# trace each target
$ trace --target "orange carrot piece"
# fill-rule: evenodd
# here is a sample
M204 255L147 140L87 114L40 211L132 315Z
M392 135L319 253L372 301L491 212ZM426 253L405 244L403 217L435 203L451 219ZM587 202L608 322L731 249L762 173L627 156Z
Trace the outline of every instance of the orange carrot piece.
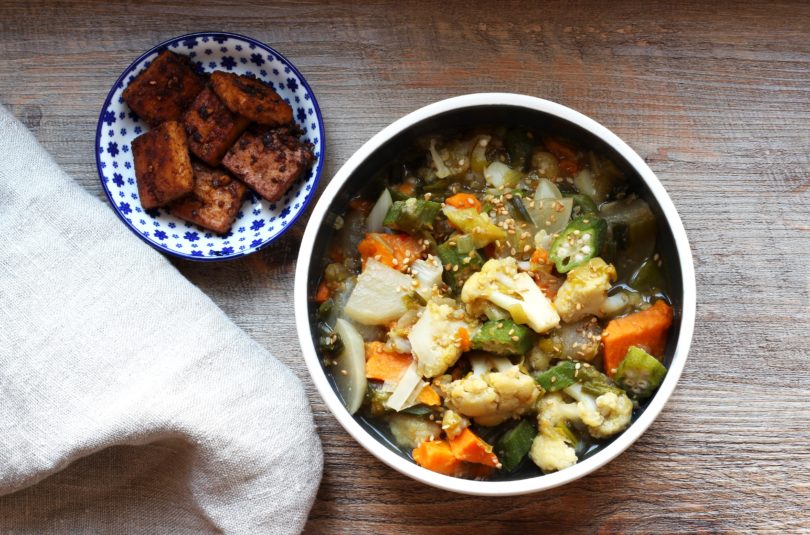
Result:
M570 176L574 176L578 172L579 168L577 163L573 160L564 159L559 161L559 167L566 175Z
M359 198L355 198L349 201L349 205L352 210L360 211L362 213L368 213L371 209L373 205L370 201L363 199Z
M434 388L429 385L425 386L416 399L417 402L425 405L432 406L437 406L441 405L441 398Z
M545 147L558 159L576 160L576 153L574 149L557 139L552 137L545 137L543 140Z
M496 455L492 451L492 446L488 444L472 432L469 428L465 428L464 430L453 438L449 439L450 448L456 458L462 461L494 467L499 467L500 463Z
M653 355L658 357L662 356L666 345L668 330L673 320L673 313L672 308L661 299L648 309L618 318L610 321L602 334L602 340L604 347L604 370L612 378L631 346L638 346Z
M549 263L548 252L542 248L538 248L534 250L529 261L533 264L545 265Z
M471 342L468 330L464 327L460 327L457 332L457 337L460 341L460 346L463 352L471 349Z
M480 213L482 206L479 200L472 194L461 192L445 199L445 203L450 206L460 209L474 208Z
M411 196L415 193L415 188L413 184L409 182L404 182L393 188L407 196Z
M462 465L460 461L454 456L449 444L443 440L434 440L430 441L426 441L419 445L412 453L414 459L417 464L432 471L446 475L454 476Z
M331 291L324 280L320 284L316 293L315 299L318 304L322 303L329 299Z
M365 344L366 361L366 378L371 379L394 382L398 381L404 372L410 365L413 359L411 355L392 352L385 349L385 344L379 341L376 341Z
M569 176L572 176L578 172L579 167L576 161L576 151L566 144L557 139L550 137L543 138L544 146L559 160L559 166L561 170Z
M396 269L403 270L413 262L421 257L424 247L415 239L404 233L391 234L383 233L370 233L357 245L364 267L368 258L372 257L384 264Z

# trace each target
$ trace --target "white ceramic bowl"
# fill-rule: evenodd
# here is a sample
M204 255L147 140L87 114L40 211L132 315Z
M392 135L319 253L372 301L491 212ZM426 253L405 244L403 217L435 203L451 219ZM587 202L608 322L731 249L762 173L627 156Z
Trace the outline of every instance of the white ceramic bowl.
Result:
M464 494L494 496L517 495L547 490L583 477L609 462L635 442L657 417L674 390L685 364L693 332L696 304L695 278L692 257L685 230L673 204L657 177L638 154L607 128L584 115L562 105L530 96L502 93L482 93L455 97L426 106L398 120L370 139L346 162L329 183L311 215L301 244L296 271L294 295L297 328L304 357L312 378L326 404L344 428L373 455L399 472L431 486ZM645 190L645 198L656 213L666 235L663 254L670 278L672 298L676 317L666 355L668 375L646 408L630 427L601 450L571 467L555 473L513 481L474 481L442 475L420 467L387 447L369 432L348 412L328 379L315 347L312 318L315 307L312 302L317 274L323 265L323 243L334 216L345 211L345 201L374 174L368 165L392 144L402 147L401 138L409 132L442 127L444 118L472 115L471 124L497 124L500 111L514 122L514 117L541 117L559 124L578 135L583 135L599 142L627 170L635 174L636 185ZM526 126L533 126L529 119L518 119Z

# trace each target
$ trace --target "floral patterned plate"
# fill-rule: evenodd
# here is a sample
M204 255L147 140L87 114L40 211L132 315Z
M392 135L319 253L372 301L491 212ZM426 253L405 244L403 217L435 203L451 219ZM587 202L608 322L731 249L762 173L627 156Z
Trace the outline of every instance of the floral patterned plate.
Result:
M101 111L96 134L96 158L99 176L106 195L120 219L139 237L160 251L182 258L203 261L225 260L246 255L265 247L287 230L303 212L315 193L322 170L324 158L324 130L320 110L311 89L301 74L289 60L268 45L242 35L221 32L187 34L163 42L136 59L120 76L108 94ZM304 133L302 139L313 144L316 160L308 173L295 182L280 201L271 203L250 192L228 234L221 236L172 216L165 209L143 210L138 197L131 146L132 139L149 129L122 100L123 89L164 49L189 56L199 73L222 70L256 77L268 83L292 106L294 119Z

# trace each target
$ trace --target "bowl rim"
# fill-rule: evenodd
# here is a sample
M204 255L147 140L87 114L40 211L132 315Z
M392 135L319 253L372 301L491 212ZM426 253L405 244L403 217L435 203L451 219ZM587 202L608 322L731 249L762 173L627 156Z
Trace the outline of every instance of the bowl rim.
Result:
M561 104L531 96L511 93L475 93L450 98L427 105L408 114L381 130L358 149L335 174L320 197L310 217L300 246L294 284L294 304L299 341L309 373L327 407L351 436L375 457L406 476L434 487L463 494L483 496L505 496L525 494L551 489L578 479L604 466L633 444L647 429L659 414L672 394L685 365L693 334L696 310L696 285L692 255L684 227L675 207L658 178L640 156L615 134L599 123L583 114ZM316 238L332 199L361 163L386 141L406 129L430 117L454 110L481 106L501 106L522 107L546 113L568 121L588 131L612 147L636 170L658 203L673 233L683 280L683 305L680 330L669 371L664 381L646 409L633 424L606 447L587 459L561 471L521 480L489 482L461 479L432 472L409 461L390 450L364 429L347 410L329 383L313 343L309 318L307 288L311 257Z
M277 240L287 232L306 211L316 194L322 175L326 153L326 134L321 111L314 92L304 76L288 58L269 45L259 40L241 34L224 31L198 31L172 37L161 42L141 54L127 66L113 84L107 94L99 114L96 131L94 149L98 177L106 197L116 215L132 233L159 252L175 257L196 262L219 262L233 260L258 252ZM124 89L129 84L124 81L144 59L155 52L169 47L172 43L191 38L211 37L224 36L243 41L261 48L277 57L296 74L301 83L311 96L311 100L318 122L318 134L321 141L321 150L309 195L306 195L300 207L287 224L280 229L278 233L256 247L224 256L203 257L186 254L170 249L161 247L144 236L120 213L110 191L106 186L101 165L101 155L97 149L101 139L104 115L119 85Z

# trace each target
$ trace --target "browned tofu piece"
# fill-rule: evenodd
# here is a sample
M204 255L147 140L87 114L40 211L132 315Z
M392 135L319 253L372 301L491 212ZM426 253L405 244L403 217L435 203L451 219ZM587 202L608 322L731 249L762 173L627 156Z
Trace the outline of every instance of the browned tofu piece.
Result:
M179 55L167 50L163 52L141 73L135 78L123 92L123 98L130 108L150 126L155 126L165 121L174 120L181 120L186 109L193 103L195 98L205 87L203 79L195 73L187 56Z
M238 75L221 71L214 71L210 79L213 90L230 110L260 124L270 126L278 126L288 124L292 121L292 108L274 91L267 85L259 80L242 75Z
M212 168L195 160L192 164L194 176L193 190L191 194L174 202L170 207L170 212L177 217L191 222L220 234L227 233L233 223L245 197L247 190L246 186L230 176L224 171Z
M144 209L150 209L162 206L192 191L193 185L193 174L187 144L187 136L182 125L175 121L168 121L132 140L132 147L136 177L140 201Z
M259 134L248 131L243 134L222 160L222 164L261 196L271 202L279 200L294 181L306 171L314 159L310 146L303 143L287 129L269 130Z
M189 139L189 147L192 153L211 166L217 166L224 155L250 123L248 119L242 116L235 114L228 109L210 88L206 88L197 97L189 110L185 113L183 122Z

